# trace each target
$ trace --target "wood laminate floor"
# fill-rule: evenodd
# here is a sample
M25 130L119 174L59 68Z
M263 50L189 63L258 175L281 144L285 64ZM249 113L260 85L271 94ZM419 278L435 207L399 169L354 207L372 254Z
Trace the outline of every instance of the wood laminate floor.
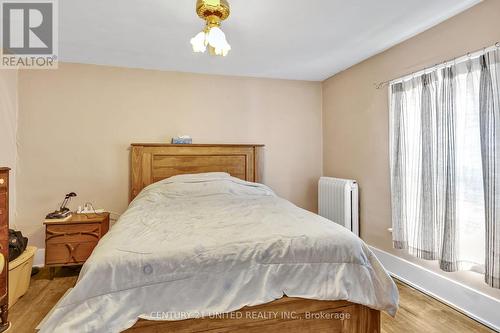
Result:
M452 333L493 332L493 331L442 303L402 283L397 282L400 293L400 309L394 319L383 312L382 317L382 333L414 332L433 333ZM9 318L12 325L8 333L33 333L37 325L69 288L73 287L77 280L78 268L64 268L58 270L54 279L50 281L48 269L44 269L31 278L31 284L27 293L10 309Z

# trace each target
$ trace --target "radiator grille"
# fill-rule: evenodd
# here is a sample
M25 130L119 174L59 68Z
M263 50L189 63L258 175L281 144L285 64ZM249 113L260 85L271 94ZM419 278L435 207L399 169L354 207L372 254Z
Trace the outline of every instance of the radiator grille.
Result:
M321 177L319 183L319 215L320 215L349 229L357 235L359 235L358 208L358 186L355 180L342 179L327 177Z

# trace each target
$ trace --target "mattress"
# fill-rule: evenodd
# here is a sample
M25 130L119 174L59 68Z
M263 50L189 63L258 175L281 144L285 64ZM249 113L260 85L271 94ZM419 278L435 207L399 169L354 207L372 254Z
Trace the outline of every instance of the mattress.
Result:
M222 173L175 176L146 187L135 199L113 227L101 240L81 270L76 286L60 301L41 325L41 332L120 332L134 325L138 318L157 320L177 320L207 316L234 311L246 306L252 306L270 302L285 296L324 300L346 300L368 306L394 315L397 309L398 293L395 284L365 243L351 232L335 223L302 209L279 197L268 186L243 181Z

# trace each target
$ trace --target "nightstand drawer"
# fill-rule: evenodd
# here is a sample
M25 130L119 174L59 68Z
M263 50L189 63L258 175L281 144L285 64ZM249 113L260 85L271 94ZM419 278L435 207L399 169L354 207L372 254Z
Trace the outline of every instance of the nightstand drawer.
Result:
M48 225L46 231L46 241L47 245L50 244L62 243L79 242L96 242L100 239L101 235L101 225L97 223L92 223L90 224L79 224L57 225Z
M46 251L46 265L66 265L84 263L88 258L97 244L97 242L85 242L81 243L77 242L73 242L71 243L67 243L47 244Z

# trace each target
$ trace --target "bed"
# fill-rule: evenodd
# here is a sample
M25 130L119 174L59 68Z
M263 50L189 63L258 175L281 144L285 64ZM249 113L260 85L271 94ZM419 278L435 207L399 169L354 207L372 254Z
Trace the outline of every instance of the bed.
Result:
M262 178L263 145L188 145L133 144L131 150L131 184L129 208L99 243L81 271L77 284L56 306L40 326L40 332L277 332L380 332L380 310L394 315L397 309L398 293L395 284L366 245L352 233L334 223L302 209L279 197L268 187L258 183Z

